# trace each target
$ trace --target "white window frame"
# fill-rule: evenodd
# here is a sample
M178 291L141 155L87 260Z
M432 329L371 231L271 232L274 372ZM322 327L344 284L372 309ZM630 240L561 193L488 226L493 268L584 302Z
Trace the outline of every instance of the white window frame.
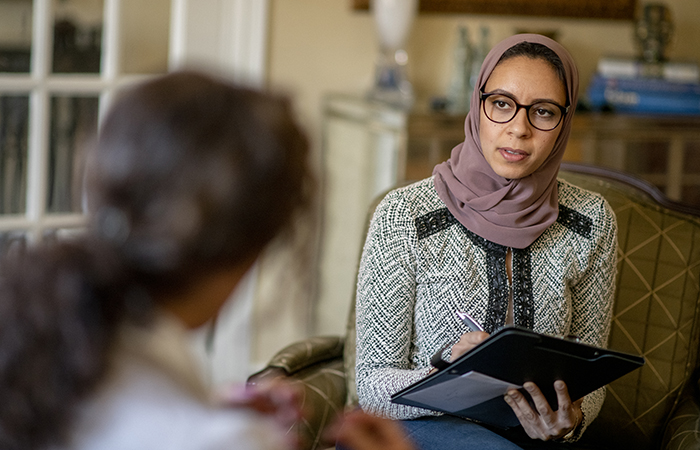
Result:
M27 74L0 74L0 95L29 93L30 109L28 134L26 213L14 215L0 215L0 233L14 231L25 232L29 243L39 242L46 231L60 229L82 229L87 222L84 213L48 213L47 208L47 194L51 95L56 94L99 96L99 123L108 107L113 93L122 86L154 75L122 75L120 65L120 22L121 0L104 0L101 69L100 74L51 74L53 22L53 0L33 0L32 15L31 72ZM190 65L211 66L224 71L237 82L260 87L264 86L269 7L269 0L171 0L169 66L171 70ZM210 373L210 382L241 381L248 374L253 336L251 328L257 271L253 270L235 294L235 301L225 308L210 341L205 364Z
M46 231L62 229L79 229L85 226L85 213L48 213L47 208L47 192L50 121L50 106L51 96L57 94L69 94L75 96L96 96L99 100L99 122L108 106L111 95L118 87L153 75L125 75L120 73L119 60L120 0L104 0L101 60L101 70L99 74L51 74L53 43L53 0L33 0L32 15L31 70L30 74L0 74L0 90L1 94L29 94L29 119L28 134L26 210L24 214L0 215L0 232L15 231L25 232L29 243L39 242Z
M230 75L236 82L263 87L266 71L267 41L269 18L269 0L172 0L169 63L171 69L192 66L211 66Z

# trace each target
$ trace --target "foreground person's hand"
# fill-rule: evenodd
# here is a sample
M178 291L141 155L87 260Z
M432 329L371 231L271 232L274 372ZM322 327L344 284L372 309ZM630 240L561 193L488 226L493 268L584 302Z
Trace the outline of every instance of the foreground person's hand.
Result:
M510 390L505 396L505 401L510 405L529 437L535 439L548 440L562 438L575 429L581 422L583 417L581 409L582 398L572 403L566 385L563 381L559 380L554 383L558 401L558 411L552 411L546 399L540 390L534 383L528 382L523 386L531 396L536 408L532 408L526 397L516 390Z
M227 407L247 408L270 417L283 429L288 429L302 417L301 400L302 394L297 387L279 380L272 380L253 385L232 385L218 391L215 399L217 403Z
M406 436L403 429L398 422L370 415L358 410L348 413L334 428L333 432L336 442L345 449L352 450L417 450Z

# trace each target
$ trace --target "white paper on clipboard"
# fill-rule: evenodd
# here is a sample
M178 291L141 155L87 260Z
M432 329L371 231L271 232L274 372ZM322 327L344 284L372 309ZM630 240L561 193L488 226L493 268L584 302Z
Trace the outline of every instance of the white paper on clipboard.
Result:
M456 412L474 406L498 396L503 396L509 389L518 389L522 387L474 371L473 370L451 380L414 392L405 394L404 398L431 406L447 412Z

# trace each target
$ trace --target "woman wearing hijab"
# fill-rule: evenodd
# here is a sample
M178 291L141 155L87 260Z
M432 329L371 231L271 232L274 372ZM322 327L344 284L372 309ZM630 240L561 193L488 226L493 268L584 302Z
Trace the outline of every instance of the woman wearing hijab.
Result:
M431 373L430 357L447 342L456 342L451 349L451 360L463 354L502 326L512 324L550 335L577 335L587 344L605 347L609 333L615 274L616 222L611 208L601 196L556 179L569 136L578 92L578 73L572 57L561 45L541 35L521 34L506 39L494 47L484 60L465 125L466 140L452 150L450 159L436 166L432 177L389 193L375 211L363 252L358 281L357 304L357 386L361 408L371 413L401 420L419 448L519 448L515 444L480 425L424 409L390 403L391 395ZM524 384L537 407L533 409L523 395L513 389L505 397L530 439L575 441L598 414L604 398L604 388L579 399L570 399L564 379L555 383L559 405L553 412L534 383ZM470 332L454 312L465 311L482 324L486 332Z

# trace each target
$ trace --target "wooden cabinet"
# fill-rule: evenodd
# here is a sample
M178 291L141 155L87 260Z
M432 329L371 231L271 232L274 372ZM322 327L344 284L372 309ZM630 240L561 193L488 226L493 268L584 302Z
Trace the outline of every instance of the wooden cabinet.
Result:
M604 166L635 174L659 187L670 199L700 206L700 117L694 116L677 117L637 116L610 114L583 114L576 115L569 146L566 155L566 159Z
M670 199L700 206L700 117L694 116L677 117L637 116L613 114L597 114L581 112L575 116L572 132L564 159L607 167L635 174L660 188ZM464 139L464 116L430 113L413 112L408 115L405 172L401 178L410 180L419 179L430 175L434 166L449 157L451 149Z
M449 158L452 149L464 140L465 133L464 131L465 115L458 115L424 112L415 112L408 115L407 142L405 172L403 176L403 180L417 180L430 176L435 165Z

